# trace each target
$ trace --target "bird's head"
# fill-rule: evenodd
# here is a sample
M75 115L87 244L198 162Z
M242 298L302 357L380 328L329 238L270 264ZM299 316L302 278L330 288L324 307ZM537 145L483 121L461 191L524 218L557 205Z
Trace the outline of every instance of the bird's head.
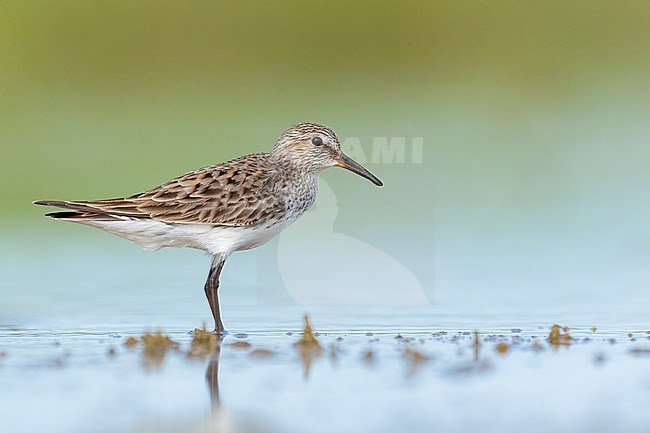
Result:
M272 154L277 158L298 167L299 169L310 172L318 172L329 167L338 166L351 171L369 180L378 186L383 186L382 181L342 152L338 137L332 129L322 124L306 122L294 125L282 133L278 139Z

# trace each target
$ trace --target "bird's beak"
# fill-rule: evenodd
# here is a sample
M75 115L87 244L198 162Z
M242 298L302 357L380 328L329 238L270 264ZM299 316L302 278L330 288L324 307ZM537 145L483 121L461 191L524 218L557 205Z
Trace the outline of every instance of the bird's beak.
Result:
M344 168L365 178L369 180L373 183L378 186L383 186L383 182L375 176L362 166L350 158L346 155L342 153L337 160L337 166Z

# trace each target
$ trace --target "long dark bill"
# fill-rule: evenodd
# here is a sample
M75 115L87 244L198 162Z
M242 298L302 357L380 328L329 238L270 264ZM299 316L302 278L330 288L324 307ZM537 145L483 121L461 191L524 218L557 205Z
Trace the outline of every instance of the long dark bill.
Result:
M378 186L383 186L383 182L358 163L350 158L342 152L340 157L339 157L337 165L361 176L369 180L373 183Z

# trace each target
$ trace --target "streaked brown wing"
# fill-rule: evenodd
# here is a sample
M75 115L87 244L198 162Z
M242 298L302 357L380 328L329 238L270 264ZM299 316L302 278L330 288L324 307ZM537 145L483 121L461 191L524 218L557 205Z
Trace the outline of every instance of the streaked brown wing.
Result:
M285 205L274 192L274 180L278 178L278 172L266 163L267 154L252 154L218 165L205 167L178 177L148 191L129 197L108 200L65 202L66 206L54 205L86 212L93 211L112 215L154 219L167 222L188 223L199 223L235 226L245 226L259 224L280 216L284 213Z

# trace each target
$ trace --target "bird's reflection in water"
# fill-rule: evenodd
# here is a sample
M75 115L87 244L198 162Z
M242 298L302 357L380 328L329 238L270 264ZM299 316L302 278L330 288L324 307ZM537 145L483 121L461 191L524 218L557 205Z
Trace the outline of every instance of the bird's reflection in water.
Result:
M216 337L217 343L214 351L207 366L205 375L210 395L211 409L212 421L214 422L220 419L221 416L220 411L221 409L219 383L219 363L222 343L223 341L223 336L217 335Z

